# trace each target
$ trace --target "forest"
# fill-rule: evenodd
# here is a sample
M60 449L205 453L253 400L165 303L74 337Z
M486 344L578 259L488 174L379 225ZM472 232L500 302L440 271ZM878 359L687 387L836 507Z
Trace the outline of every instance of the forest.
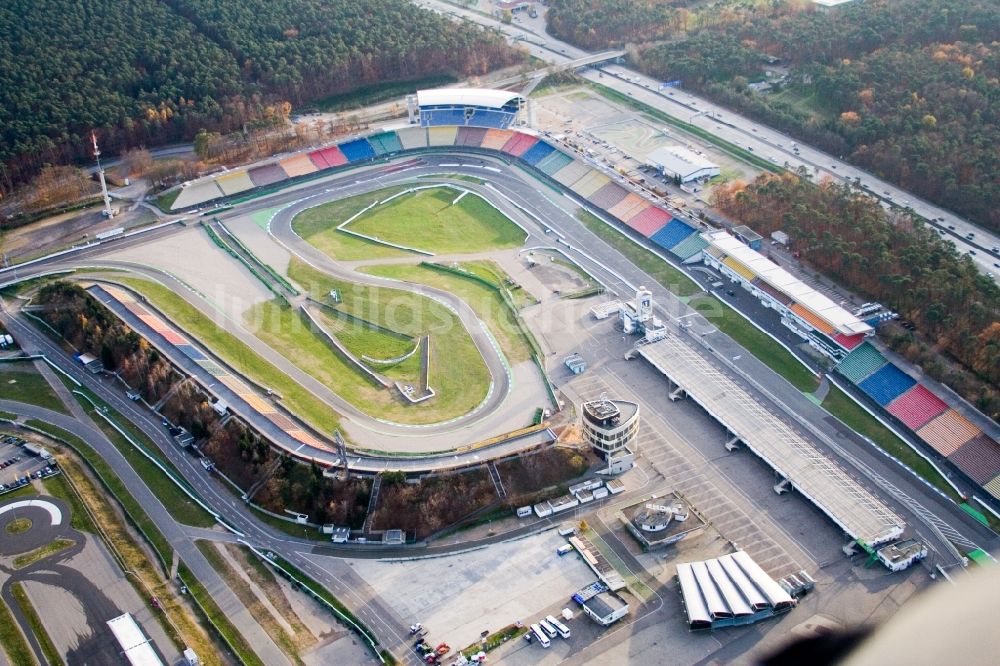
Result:
M941 239L935 231L908 214L885 211L875 200L861 195L850 185L826 181L816 186L801 174L763 175L749 185L734 180L715 191L715 202L720 210L765 235L781 229L790 235L792 248L810 266L867 299L885 304L915 325L915 333L901 329L888 338L891 345L938 380L948 384L995 420L1000 414L1000 286L981 273L968 256L958 254L950 242Z
M972 0L960 3L943 0L865 0L823 11L810 4L787 0L775 2L715 2L683 10L683 20L673 18L668 33L650 38L638 32L589 30L563 32L567 39L598 48L630 40L630 56L634 66L663 80L682 80L683 86L855 164L995 231L1000 230L1000 158L995 148L1000 140L1000 4L992 0ZM599 0L590 4L593 15L627 13L620 0ZM772 85L771 92L757 92L747 85L761 81Z
M128 148L191 139L199 129L226 132L275 117L284 101L299 109L317 99L354 90L378 82L415 80L442 74L468 77L519 61L521 56L495 34L469 24L458 25L403 0L353 0L344 3L319 0L240 0L89 0L86 4L69 0L11 0L0 4L0 196L36 173L45 163L62 164L90 157L89 132L96 128L104 152L112 155Z
M664 38L680 29L685 29L689 13L683 6L690 0L580 0L552 0L546 17L548 30L553 36L586 49L599 50L630 43L646 42Z

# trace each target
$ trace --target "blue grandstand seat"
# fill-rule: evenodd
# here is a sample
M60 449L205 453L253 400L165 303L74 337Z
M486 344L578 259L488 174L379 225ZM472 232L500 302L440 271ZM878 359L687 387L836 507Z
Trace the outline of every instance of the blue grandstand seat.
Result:
M421 126L429 126L466 125L465 108L431 108L429 109L421 109L420 116Z
M541 160L550 154L555 150L552 146L543 141L539 141L520 157L530 164L535 165Z
M669 223L649 238L655 243L668 250L677 245L688 237L696 232L697 230L674 217Z
M374 158L377 155L370 143L365 139L359 139L338 145L341 151L347 159L351 162Z
M861 389L883 406L887 405L893 400L914 386L916 381L893 364L889 363L858 384Z
M476 109L471 117L468 121L468 124L473 126L505 129L509 127L514 118L514 114L498 111L483 109Z

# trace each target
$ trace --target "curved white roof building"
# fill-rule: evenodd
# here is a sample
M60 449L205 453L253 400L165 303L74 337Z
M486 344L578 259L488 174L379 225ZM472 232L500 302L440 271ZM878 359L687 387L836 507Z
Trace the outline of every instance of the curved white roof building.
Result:
M416 95L408 97L409 118L411 123L419 123L422 127L441 126L463 126L485 128L505 129L513 125L523 124L527 100L518 93L502 90L471 88L440 88L418 91Z

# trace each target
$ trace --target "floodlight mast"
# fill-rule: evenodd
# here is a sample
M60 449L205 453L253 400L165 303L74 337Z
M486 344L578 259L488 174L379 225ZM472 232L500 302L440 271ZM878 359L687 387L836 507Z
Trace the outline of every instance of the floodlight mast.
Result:
M96 137L96 133L92 131L92 139L94 151L94 156L97 163L99 179L101 185L104 204L104 209L102 213L105 217L110 218L114 216L114 211L112 210L110 197L106 186L105 173L99 159L100 153Z

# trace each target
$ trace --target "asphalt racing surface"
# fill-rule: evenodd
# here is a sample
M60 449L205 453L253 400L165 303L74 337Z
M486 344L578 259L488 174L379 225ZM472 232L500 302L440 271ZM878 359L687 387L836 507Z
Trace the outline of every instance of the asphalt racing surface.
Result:
M707 359L779 409L785 418L810 434L825 453L839 462L903 516L911 528L931 546L933 561L947 567L957 564L957 555L941 532L950 529L949 536L988 548L996 547L996 536L934 490L913 477L826 413L784 380L690 310L665 289L576 221L569 197L543 185L521 167L484 154L445 150L421 155L425 164L403 172L385 173L377 167L340 174L242 205L221 217L238 216L319 195L341 198L378 189L421 175L460 174L489 177L489 186L460 181L462 186L487 196L546 245L556 245L619 296L628 297L639 284L652 290L664 321L692 321L691 328L677 328ZM354 557L387 556L391 552L321 546L280 535L259 524L251 512L204 472L196 462L175 447L152 414L127 401L117 387L110 387L86 373L68 355L17 316L5 314L0 318L26 349L39 349L131 420L139 424L225 522L256 546L274 551L321 582L353 608L390 649L405 644L405 624L339 559L322 571L304 556L309 553ZM85 438L109 461L194 572L214 594L227 594L212 583L219 579L189 539L196 531L176 524L115 449L96 428L66 416L20 404L0 400L0 409L47 420ZM101 265L100 255L122 243L138 243L176 231L170 226L142 235L16 270L19 278L61 268ZM271 229L280 241L294 245L300 242L281 222ZM411 556L450 551L446 548L400 550Z

